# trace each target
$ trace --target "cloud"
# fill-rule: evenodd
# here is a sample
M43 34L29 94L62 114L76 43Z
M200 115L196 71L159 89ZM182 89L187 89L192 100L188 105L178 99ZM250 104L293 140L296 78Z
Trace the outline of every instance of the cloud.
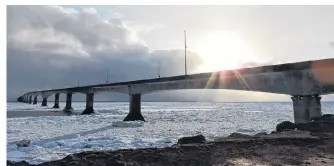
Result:
M99 11L95 8L88 8L79 11L72 7L50 6L7 6L7 100L14 100L19 96L29 91L65 87L70 87L80 85L86 85L102 83L106 82L106 74L109 70L109 82L115 82L154 78L158 77L158 60L160 64L160 76L165 77L184 74L184 50L156 50L150 53L146 43L138 34L142 32L148 32L156 28L164 28L158 24L144 25L129 24L120 18L111 17L107 19L99 19ZM269 95L262 93L241 92L221 90L183 90L179 91L160 92L144 95L142 99L153 101L173 101L178 100L219 101L223 100L228 101L260 100L267 99ZM195 52L188 52L187 60L188 73L192 75L203 62ZM96 100L104 100L123 101L128 99L128 95L106 92L96 96ZM77 93L73 100L84 100L85 96ZM249 62L243 67L251 67L259 64ZM278 100L286 97L277 96ZM60 98L64 100L64 94Z
M98 11L94 8L90 7L91 8L86 8L82 11L85 13L90 14L94 14L94 16L97 12Z
M135 31L137 33L148 33L154 30L159 29L163 29L164 27L164 25L159 23L156 23L151 25L140 23L136 23L128 21L127 24L131 26L133 31Z
M9 6L8 9L8 47L23 50L29 50L30 52L41 51L45 53L51 52L69 56L78 55L85 56L108 55L104 53L130 52L143 51L147 49L143 41L134 34L120 19L114 18L109 19L107 22L99 20L96 14L96 9L90 8L84 10L76 16L63 11L71 10L70 9L58 8L46 6Z
M140 79L157 78L157 61L160 61L161 67L161 76L170 76L183 74L183 50L157 50L151 53L149 52L145 43L137 34L120 19L116 18L112 18L107 21L99 20L97 16L97 11L93 8L86 9L78 13L74 9L62 7L46 6L8 6L7 63L7 80L8 100L14 100L20 95L28 91L39 89L47 89L61 87L77 86L79 80L80 85L86 85L106 82L106 73L109 69L109 82L126 81ZM189 71L194 71L201 61L197 54L189 52Z
M334 42L330 42L329 44L334 50Z

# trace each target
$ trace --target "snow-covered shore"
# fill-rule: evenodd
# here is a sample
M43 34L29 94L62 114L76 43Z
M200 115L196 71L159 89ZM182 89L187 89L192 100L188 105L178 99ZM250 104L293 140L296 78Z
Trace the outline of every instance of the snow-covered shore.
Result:
M8 112L18 112L22 111L29 112L28 116L7 118L7 160L18 161L24 160L34 164L61 159L69 154L92 150L111 150L135 148L143 148L166 147L176 143L178 138L199 134L203 134L209 141L222 136L226 136L236 131L252 135L256 133L265 131L269 132L275 129L276 124L284 120L288 120L292 121L293 116L291 103L184 103L143 103L142 108L142 112L148 122L128 124L121 122L128 112L128 103L100 103L96 102L93 107L100 113L93 115L75 116L35 116L35 112L43 111L50 115L52 105L46 108L41 108L40 105L30 105L26 104L20 105L8 105ZM16 142L24 139L31 140L31 144L27 147L17 148ZM75 103L74 101L73 106L76 112L80 113L85 107L85 103ZM323 109L325 113L334 110L332 105L324 103ZM65 103L60 103L60 107L63 108Z

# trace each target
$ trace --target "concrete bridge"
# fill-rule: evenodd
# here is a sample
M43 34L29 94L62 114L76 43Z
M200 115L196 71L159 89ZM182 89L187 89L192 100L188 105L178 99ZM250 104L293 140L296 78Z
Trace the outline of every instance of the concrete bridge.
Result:
M55 100L53 108L59 108L59 94L66 94L66 105L63 111L69 112L73 109L71 105L72 101L72 95L75 93L82 93L86 95L86 108L81 114L90 114L94 112L93 104L94 100L94 95L103 91L108 91L128 94L130 98L129 114L125 117L124 121L145 120L141 113L141 95L158 91L176 90L183 89L226 89L248 91L256 91L290 95L293 102L294 115L295 123L304 123L315 117L321 116L321 95L325 95L334 93L334 59L327 59L275 65L246 68L231 70L226 70L215 72L169 77L132 81L76 87L29 92L16 99L20 102L37 104L37 96L41 95L43 99L42 106L47 106L47 98L55 93Z

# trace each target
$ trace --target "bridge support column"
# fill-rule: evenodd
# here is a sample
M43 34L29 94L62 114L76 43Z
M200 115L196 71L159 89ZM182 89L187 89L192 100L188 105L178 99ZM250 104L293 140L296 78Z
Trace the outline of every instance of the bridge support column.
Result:
M66 96L66 104L64 109L63 110L64 112L69 113L69 112L73 111L73 109L71 105L72 103L72 93L68 93Z
M134 121L138 120L145 121L145 120L141 113L141 94L134 94L130 96L130 100L129 113L125 118L123 121Z
M54 104L53 108L59 108L59 93L56 93L55 96Z
M94 93L88 93L90 94L86 94L86 108L81 114L83 115L90 114L94 113L93 105L94 101Z
M47 106L47 98L45 97L43 97L42 104L41 106Z
M28 103L28 96L26 96L25 99L25 103Z
M293 101L294 115L294 119L295 123L306 123L310 121L313 118L322 116L321 107L321 101L320 103L321 97L318 95L310 95L306 96L295 96L291 97Z
M29 96L29 100L28 103L31 104L32 102L32 96Z
M37 103L37 96L35 96L34 99L33 104L36 105Z
M18 98L17 97L17 102L23 102L22 96Z

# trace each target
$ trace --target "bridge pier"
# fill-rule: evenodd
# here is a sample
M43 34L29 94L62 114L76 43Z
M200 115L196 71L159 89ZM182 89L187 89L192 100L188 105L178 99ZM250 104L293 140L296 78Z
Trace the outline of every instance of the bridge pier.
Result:
M45 97L43 97L42 104L41 106L47 106L47 98Z
M36 105L37 103L37 96L35 96L34 99L33 104Z
M59 93L56 93L55 96L54 104L53 108L59 108Z
M18 98L17 97L17 102L23 102L22 97L22 96Z
M31 104L32 102L32 96L29 96L29 100L28 103Z
M309 95L305 96L295 96L291 97L293 101L294 115L294 119L295 123L306 123L310 121L313 118L322 116L321 107L321 101L320 103L321 97L318 95Z
M86 94L86 108L81 114L83 115L90 114L94 113L93 105L94 101L94 93L88 93L90 94Z
M123 121L134 121L138 120L145 121L145 120L141 113L141 94L134 94L130 96L130 100L129 113L125 118Z
M73 109L71 105L72 103L72 93L68 93L66 96L66 104L64 109L63 110L64 112L69 113L72 111L73 111Z

